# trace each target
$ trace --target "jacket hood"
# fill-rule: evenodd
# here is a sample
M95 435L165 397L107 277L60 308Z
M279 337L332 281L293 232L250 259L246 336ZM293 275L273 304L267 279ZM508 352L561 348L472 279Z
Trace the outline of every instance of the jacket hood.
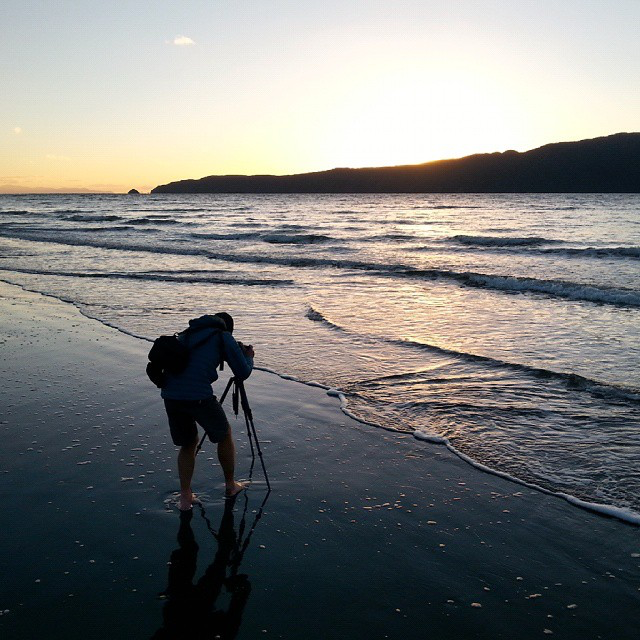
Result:
M189 327L194 330L208 328L218 329L222 331L226 331L226 326L224 320L217 316L207 314L191 320L189 322Z

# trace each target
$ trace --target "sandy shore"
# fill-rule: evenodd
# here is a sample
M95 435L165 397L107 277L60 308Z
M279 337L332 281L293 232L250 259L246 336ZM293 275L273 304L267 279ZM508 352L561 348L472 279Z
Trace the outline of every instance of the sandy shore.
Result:
M194 486L203 504L182 522L174 504L177 487L175 456L159 395L143 374L149 345L84 317L73 306L1 283L0 346L2 350L0 492L4 514L0 535L3 575L0 591L0 634L5 638L133 638L206 637L275 638L539 638L548 635L564 638L636 638L640 595L640 534L637 527L581 510L563 501L474 469L439 445L361 425L341 413L337 401L323 391L257 371L246 384L273 489L262 509L266 490L258 467L250 490L225 512L220 471L210 443L198 457ZM250 460L243 420L232 420L239 447L239 476L247 476Z

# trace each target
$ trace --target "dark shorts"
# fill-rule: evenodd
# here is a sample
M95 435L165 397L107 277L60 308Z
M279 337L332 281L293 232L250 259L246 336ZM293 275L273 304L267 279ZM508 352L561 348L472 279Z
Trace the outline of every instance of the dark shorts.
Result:
M217 443L222 441L229 431L230 427L224 411L215 396L206 399L193 401L164 399L172 439L175 446L187 446L193 443L198 436L196 423L202 427L212 442Z

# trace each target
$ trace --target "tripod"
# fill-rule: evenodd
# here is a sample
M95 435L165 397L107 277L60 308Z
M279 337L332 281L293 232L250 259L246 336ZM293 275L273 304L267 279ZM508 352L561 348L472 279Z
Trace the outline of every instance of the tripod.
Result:
M223 403L229 391L233 385L232 398L232 405L234 414L238 416L240 405L244 414L248 437L252 453L251 474L255 461L255 450L257 450L263 470L268 490L270 492L271 488L257 434L243 381L231 376L229 380L220 400L221 405ZM196 450L196 456L201 449L207 435L206 432L201 439Z

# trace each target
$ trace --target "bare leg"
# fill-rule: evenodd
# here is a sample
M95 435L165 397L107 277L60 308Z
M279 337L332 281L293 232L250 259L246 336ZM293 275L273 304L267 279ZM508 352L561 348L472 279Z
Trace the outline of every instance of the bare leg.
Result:
M179 508L184 511L191 508L194 497L191 488L191 482L194 470L195 462L195 453L198 442L197 435L192 444L181 446L178 456L178 468L180 483L180 497Z
M245 484L236 482L234 478L235 462L235 447L230 428L225 438L218 445L218 458L224 474L225 484L225 493L226 497L233 497L245 488Z

